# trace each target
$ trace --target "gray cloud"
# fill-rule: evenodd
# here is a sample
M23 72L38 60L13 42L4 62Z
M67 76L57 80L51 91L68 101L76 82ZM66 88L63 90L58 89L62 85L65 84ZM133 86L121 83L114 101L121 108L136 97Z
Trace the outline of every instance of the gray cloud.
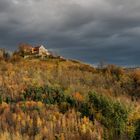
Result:
M140 65L138 61L140 49L139 45L140 43L139 36L140 38L140 2L137 0L116 0L118 1L110 0L73 0L69 1L63 0L0 0L0 47L5 47L11 50L15 50L19 42L28 42L32 44L42 44L47 45L49 49L52 49L58 53L65 56L79 59L93 64L98 62L103 59L110 63L114 63L124 65Z

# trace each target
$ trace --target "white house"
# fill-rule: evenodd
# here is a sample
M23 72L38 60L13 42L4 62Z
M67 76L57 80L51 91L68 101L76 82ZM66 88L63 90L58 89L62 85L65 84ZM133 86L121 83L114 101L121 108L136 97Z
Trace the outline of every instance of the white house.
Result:
M36 54L40 56L47 56L45 55L49 56L50 54L50 52L42 45L35 47L32 48L32 54Z
M41 55L50 55L49 51L42 45L38 47L40 48L39 49L38 54Z

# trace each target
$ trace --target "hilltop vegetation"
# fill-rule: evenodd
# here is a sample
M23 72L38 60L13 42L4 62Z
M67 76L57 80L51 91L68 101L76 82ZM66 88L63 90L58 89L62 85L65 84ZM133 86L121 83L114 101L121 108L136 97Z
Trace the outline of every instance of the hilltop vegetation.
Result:
M17 140L21 139L46 140L120 140L140 140L140 70L130 70L111 65L101 68L97 68L75 61L58 58L31 58L25 59L17 54L8 59L0 61L0 135L0 139L7 140L12 139Z

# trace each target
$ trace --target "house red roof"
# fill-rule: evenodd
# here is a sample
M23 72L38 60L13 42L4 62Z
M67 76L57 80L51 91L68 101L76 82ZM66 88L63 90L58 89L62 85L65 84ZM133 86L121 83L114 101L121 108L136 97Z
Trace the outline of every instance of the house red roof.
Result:
M33 51L39 51L40 46L39 48L39 46L35 47L34 46Z

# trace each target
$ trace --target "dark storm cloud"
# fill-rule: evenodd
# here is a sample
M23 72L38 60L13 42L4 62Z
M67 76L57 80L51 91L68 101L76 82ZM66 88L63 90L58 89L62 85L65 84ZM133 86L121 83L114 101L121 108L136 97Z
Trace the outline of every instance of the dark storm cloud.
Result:
M15 50L19 42L27 42L33 44L41 44L48 45L48 48L52 49L58 53L63 55L67 57L77 58L91 63L96 63L103 59L107 60L108 62L113 63L127 65L136 64L140 64L137 59L139 58L140 46L139 48L140 40L140 2L137 0L97 0L69 0L71 1L62 0L0 0L0 46L5 47L11 50Z

